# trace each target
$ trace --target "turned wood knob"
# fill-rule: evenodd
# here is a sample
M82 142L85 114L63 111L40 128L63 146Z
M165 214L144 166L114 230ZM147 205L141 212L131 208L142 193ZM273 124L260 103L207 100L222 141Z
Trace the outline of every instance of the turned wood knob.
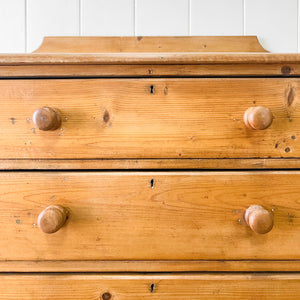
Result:
M244 115L244 122L247 127L251 129L259 130L263 130L267 128L271 125L273 120L273 116L271 111L269 108L261 106L257 106L259 107L251 107L247 109Z
M264 234L270 232L273 227L273 214L268 211L261 206L259 205L252 205L246 210L245 215L245 220L249 227L255 232L259 234Z
M60 229L65 223L67 218L67 210L61 206L57 205L51 205L46 208L39 214L37 222L41 230L46 233L54 233Z
M40 130L46 131L53 130L54 130L60 127L61 123L61 119L60 114L56 109L49 107L41 107L34 112L33 117L33 121L36 127Z

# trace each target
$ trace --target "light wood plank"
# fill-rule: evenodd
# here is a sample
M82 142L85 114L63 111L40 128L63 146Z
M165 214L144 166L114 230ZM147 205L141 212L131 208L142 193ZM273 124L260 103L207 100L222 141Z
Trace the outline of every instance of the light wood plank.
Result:
M188 158L296 158L300 156L300 143L298 99L299 79L294 79L88 79L68 80L0 80L0 96L2 108L0 119L5 136L0 142L0 159L76 159L115 158L119 159ZM274 121L270 128L261 131L248 129L245 125L243 119L244 112L251 106L265 106L270 108L274 116ZM60 111L63 122L60 129L53 131L39 131L32 122L32 116L35 110L43 106L54 107Z
M280 299L289 300L295 300L300 298L300 274L245 274L239 275L229 274L199 274L147 275L102 275L98 274L72 275L5 275L1 274L0 279L1 299L5 300L18 299L30 300L45 299L77 299L96 300L100 299L108 300L112 299L116 300L135 299L179 300L188 299L193 300L206 299L249 299L276 300Z
M56 159L8 159L0 160L0 170L24 170L28 169L33 170L62 170L71 169L75 170L82 169L95 170L120 169L124 170L129 169L183 169L192 169L196 170L203 169L222 169L220 170L229 169L283 169L291 169L300 168L300 160L296 158L269 159L247 159L244 158L240 159L66 159L62 160Z
M1 227L0 260L184 260L300 260L299 237L300 219L299 198L300 172L290 171L288 172L127 172L29 172L25 173L13 172L2 172L0 184ZM38 216L43 209L52 204L63 206L69 210L69 218L66 225L56 233L49 235L42 232L36 225ZM270 233L263 235L256 234L244 223L243 216L246 209L253 204L261 205L274 214L274 227Z
M57 64L21 65L4 65L0 66L0 78L18 78L22 77L37 78L53 78L61 77L65 78L84 77L108 77L112 78L121 77L134 77L153 78L165 76L166 77L187 77L228 76L235 77L256 76L260 77L265 76L272 76L291 77L300 75L300 64L290 64L288 65L284 64L252 64L245 66L245 64L222 64L184 65L180 64L168 65L129 65L123 64L119 65L71 64Z
M285 261L241 260L243 261L221 260L222 261L214 260L184 260L186 261L178 260L159 260L137 261L113 261L91 260L79 261L0 261L0 268L1 272L19 272L23 273L32 272L200 272L204 271L215 272L278 272L300 272L300 260Z
M279 64L300 63L300 54L287 54L265 53L220 53L176 52L172 53L168 52L163 52L161 53L103 53L93 54L89 53L85 54L48 54L44 53L22 54L0 55L0 66L13 65L40 65L44 64L51 65L58 65L65 64L70 65L79 64L84 65L88 64L93 65L102 64L113 65L118 64L122 65L135 64L155 64L159 65L164 64L194 65L237 64L243 64L251 67L251 64L259 64L263 65L274 64ZM290 73L288 71L286 75Z
M45 37L41 46L34 52L37 53L112 53L129 52L133 53L142 52L165 52L238 52L267 52L260 44L255 36L172 36L157 37L149 36L139 36L137 37Z

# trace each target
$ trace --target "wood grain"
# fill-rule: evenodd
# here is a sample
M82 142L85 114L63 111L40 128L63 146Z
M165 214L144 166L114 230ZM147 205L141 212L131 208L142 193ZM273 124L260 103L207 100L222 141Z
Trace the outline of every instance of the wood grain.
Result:
M49 64L45 63L37 65L18 65L14 64L8 65L0 65L0 78L15 78L26 77L33 78L37 77L40 78L67 77L71 78L78 77L137 77L152 78L165 76L168 77L184 77L231 76L241 77L250 76L272 76L291 77L300 75L300 65L296 63L290 63L287 65L284 63L248 64L203 64L193 65L175 64L171 65L155 64L157 65L149 64L150 65L142 64L138 65L126 64L115 65L95 64Z
M179 36L167 37L139 36L137 37L45 37L41 45L34 53L95 53L142 52L267 52L260 44L256 36Z
M81 65L95 65L99 64L110 65L114 65L118 64L123 65L134 65L147 64L160 65L164 64L193 65L200 65L205 64L209 65L222 64L244 64L246 67L250 64L281 64L300 63L300 54L298 53L287 54L271 53L245 53L241 52L231 53L209 53L187 52L150 52L144 53L140 52L138 53L88 53L84 54L80 53L62 54L35 53L31 54L13 54L9 55L3 54L0 55L0 66L19 65L41 65L45 64L50 65L72 65L76 64Z
M63 227L67 219L68 213L68 211L64 208L60 206L52 205L50 205L41 212L38 217L37 224L40 229L45 233L51 234L56 232L62 227Z
M0 184L1 227L0 260L164 260L300 260L300 250L298 246L300 222L299 198L300 172L296 171L278 172L48 172L2 172ZM68 221L58 232L50 235L41 232L36 224L37 217L44 208L54 203L65 207L69 213ZM248 227L243 218L246 209L253 204L261 205L274 215L274 227L270 233L263 235L256 234Z
M33 272L116 272L200 272L204 271L215 272L300 272L300 260L287 260L283 261L273 260L274 261L266 260L194 260L165 260L129 261L94 260L58 261L48 260L46 261L0 261L0 266L1 272L18 272L22 273Z
M300 298L300 274L244 274L240 275L228 274L195 274L151 275L141 275L137 274L129 275L109 275L93 274L76 275L72 274L50 275L0 275L0 279L1 299L5 300L12 299L36 300L41 299L78 299L95 300L102 299L107 300L144 299L173 300L224 299L250 299L275 300L279 299L290 300L295 300Z
M124 159L155 158L295 158L300 156L299 136L300 115L298 107L299 79L268 79L100 79L46 80L5 80L0 82L0 96L2 108L0 119L5 137L0 140L0 159L79 159L120 158ZM32 114L38 107L49 106L59 109L62 119L62 128L52 132L40 132L32 122ZM260 105L270 108L274 116L274 121L270 128L260 131L248 129L243 122L244 112L253 105Z
M226 169L230 170L235 169L291 169L300 168L300 160L296 158L262 159L249 159L243 158L245 159L62 159L12 159L0 160L0 170L57 170L76 170L80 169L97 170L113 170L120 169L125 170L138 169L136 170L147 169L151 170L160 169L175 169L189 170Z

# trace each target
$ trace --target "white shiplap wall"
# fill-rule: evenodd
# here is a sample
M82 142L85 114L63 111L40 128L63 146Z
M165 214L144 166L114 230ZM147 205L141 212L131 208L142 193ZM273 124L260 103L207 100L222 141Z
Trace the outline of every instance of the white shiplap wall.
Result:
M296 52L300 51L299 8L299 0L0 0L0 53L18 53L31 52L39 46L44 36L115 36L152 35L257 35L265 48L273 52Z

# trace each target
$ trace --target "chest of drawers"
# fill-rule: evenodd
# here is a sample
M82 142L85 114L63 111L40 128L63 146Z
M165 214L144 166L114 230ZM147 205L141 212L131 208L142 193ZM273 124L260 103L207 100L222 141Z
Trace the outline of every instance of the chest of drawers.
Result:
M300 299L300 117L299 96L300 54L272 54L265 51L254 37L54 37L45 39L41 47L33 54L0 56L0 118L2 133L0 140L0 287L1 299L91 299L95 300L154 299Z

